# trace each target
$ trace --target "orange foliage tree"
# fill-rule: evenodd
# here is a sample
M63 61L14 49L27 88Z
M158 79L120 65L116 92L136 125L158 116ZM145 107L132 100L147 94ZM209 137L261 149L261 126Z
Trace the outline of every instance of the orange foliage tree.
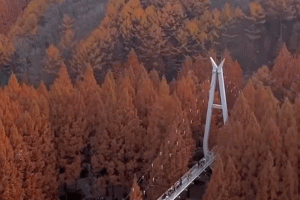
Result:
M172 185L188 170L188 165L191 160L193 153L195 149L195 145L192 137L192 133L189 124L186 112L183 112L176 116L167 131L166 136L160 145L159 152L153 162L153 167L151 170L149 184L154 184L154 193L150 193L151 198L155 199L157 198Z
M227 123L220 131L218 143L220 148L218 152L224 166L228 165L233 161L236 171L232 176L224 167L223 181L219 180L219 176L213 174L204 199L210 199L214 194L211 193L218 193L219 197L229 199L229 198L248 199L256 198L261 199L266 199L270 198L275 199L298 199L297 188L297 166L299 157L297 143L297 130L293 105L286 98L281 107L269 88L265 88L261 83L256 85L251 80L246 87L244 92L245 96L243 94L239 97L233 110L232 114ZM235 183L237 179L241 182L233 193L228 193L227 185ZM213 187L221 192L212 191ZM222 167L219 162L216 168ZM244 98L252 96L256 97L248 99ZM229 181L224 185L224 180Z
M140 200L144 199L142 197L142 193L139 186L137 180L138 182L136 175L134 175L133 181L132 188L130 192L130 200Z
M81 169L82 156L81 151L83 148L84 135L86 127L85 111L86 111L83 98L79 91L75 88L74 88L68 75L66 66L63 63L59 73L59 77L53 84L49 93L50 109L50 115L51 131L53 131L54 137L54 146L56 150L56 169L61 171L60 172L59 184L73 184L78 177Z

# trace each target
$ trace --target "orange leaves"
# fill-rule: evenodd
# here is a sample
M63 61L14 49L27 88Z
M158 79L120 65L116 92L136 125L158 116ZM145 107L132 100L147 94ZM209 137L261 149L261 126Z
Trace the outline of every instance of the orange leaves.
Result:
M140 1L141 0L129 0L125 5L121 12L121 20L128 19L131 21L138 20L138 21L142 20L142 18L145 14L145 13L141 6Z
M234 86L238 88L241 88L243 80L243 73L241 68L238 62L237 61L233 61L227 48L226 47L223 57L225 58L224 67L223 72L224 70L225 84Z
M213 175L211 180L215 180L208 186L208 198L215 194L210 189L215 188L214 192L219 191L221 199L235 198L236 194L239 198L252 198L256 196L258 199L279 198L286 198L289 194L285 191L289 191L282 185L289 185L293 188L289 192L295 191L294 181L287 177L286 173L284 172L286 168L290 168L292 175L297 167L296 156L297 149L296 136L295 115L293 109L293 105L286 99L281 108L269 88L250 80L243 92L245 93L240 95L235 104L235 106L227 124L221 129L218 144L222 146L219 152L221 159L225 166L229 166L231 161L229 157L233 159L237 171L232 176L229 169L224 168L224 178L217 182L218 173ZM235 184L240 175L245 180L239 189L235 188L235 192L231 194L229 187ZM222 164L218 163L216 168L220 168ZM228 181L227 183L222 183L223 180ZM251 190L250 185L255 185ZM218 187L215 186L216 181ZM261 165L256 164L261 162Z
M191 34L196 35L196 34L198 31L198 25L196 21L195 20L193 21L188 21L186 25L187 29Z
M12 74L12 75L9 80L8 85L5 89L7 91L11 98L15 99L19 96L21 89L20 85L19 84L15 74Z
M58 49L52 44L51 44L47 50L47 52L46 52L50 60L51 59L56 60L60 59L60 54Z
M163 76L159 86L159 95L163 98L167 97L168 95L169 97L170 91L169 86L168 86L166 78Z
M227 25L232 23L236 21L236 20L240 18L244 15L241 9L232 7L230 3L226 2L224 7L223 8L221 12L221 19L223 23Z
M134 174L133 183L130 193L130 200L140 200L144 199L142 197L142 193L138 184L136 174Z
M69 91L73 88L71 81L71 79L69 77L67 70L67 68L63 62L59 71L59 75L58 80L57 78L55 82L52 86L53 88L57 87L60 88L64 88L64 90Z
M250 14L251 16L255 18L257 18L261 17L261 16L264 12L264 10L259 2L252 2L249 4Z
M216 28L221 28L222 23L221 20L221 13L218 9L214 9L212 12L211 20L213 24Z
M271 73L271 78L272 78L271 82L272 90L275 91L276 96L281 102L284 100L284 96L287 96L291 102L294 102L296 95L300 90L299 89L299 83L300 83L299 79L300 75L299 62L299 58L295 56L291 55L291 54L288 50L285 44L284 44L281 49L275 61L275 64Z
M4 35L3 36L0 32L0 65L7 65L10 59L11 58L9 58L12 53L14 49L13 43Z
M58 49L52 43L47 50L46 53L45 64L45 68L44 66L45 71L51 74L53 74L57 75L60 68L63 62L62 57Z
M291 66L289 66L292 60L292 56L290 52L288 50L285 44L285 42L283 46L282 46L280 51L279 54L275 60L275 65L274 65L272 73L275 79L276 77L277 81L282 81L283 78L285 78L285 76L287 69Z

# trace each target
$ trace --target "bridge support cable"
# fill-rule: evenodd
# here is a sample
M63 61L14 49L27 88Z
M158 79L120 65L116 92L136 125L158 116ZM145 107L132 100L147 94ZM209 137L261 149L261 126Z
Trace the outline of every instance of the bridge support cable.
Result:
M211 152L209 152L207 156L203 158L196 164L185 174L168 190L157 199L158 200L173 200L177 198L194 180L210 166L213 162L215 158L215 155Z

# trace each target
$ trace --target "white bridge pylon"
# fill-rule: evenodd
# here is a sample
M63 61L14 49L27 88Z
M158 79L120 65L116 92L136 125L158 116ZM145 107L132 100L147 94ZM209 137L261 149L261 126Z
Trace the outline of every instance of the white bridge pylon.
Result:
M221 109L222 111L224 125L227 120L228 116L225 87L224 82L223 70L223 66L225 59L223 59L223 60L219 66L217 66L214 60L213 60L211 56L210 59L212 63L213 70L212 71L212 77L210 89L209 94L209 99L208 103L206 120L203 144L204 155L207 156L209 151L208 144L209 134L211 122L212 113L212 109ZM221 105L215 104L212 102L214 101L215 87L217 82L216 79L218 74L219 86L221 101Z
M212 113L212 109L222 109L224 125L227 120L228 114L225 89L223 73L223 66L225 58L218 67L214 60L210 57L212 64L213 69L212 70L212 77L210 89L209 94L209 100L208 104L206 121L204 137L203 143L204 157L178 180L175 184L156 200L173 200L177 198L191 183L213 163L215 156L213 152L209 151L208 146L208 141L211 121ZM221 100L221 105L213 104L216 82L217 74L218 75L219 85Z

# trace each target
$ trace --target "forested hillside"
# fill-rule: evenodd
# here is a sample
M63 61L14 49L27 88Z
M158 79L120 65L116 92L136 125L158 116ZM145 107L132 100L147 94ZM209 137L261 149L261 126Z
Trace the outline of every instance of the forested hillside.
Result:
M0 66L1 70L0 111L0 200L32 200L94 199L102 197L109 199L155 200L186 172L195 159L195 150L202 147L212 68L210 57L218 62L225 57L224 77L229 116L227 123L223 126L221 112L213 112L210 136L210 147L218 155L203 199L207 200L228 199L274 199L299 200L300 114L300 79L299 44L300 0L264 0L227 2L214 0L53 0L10 1L0 0L2 7L0 26ZM216 91L215 104L221 101Z

